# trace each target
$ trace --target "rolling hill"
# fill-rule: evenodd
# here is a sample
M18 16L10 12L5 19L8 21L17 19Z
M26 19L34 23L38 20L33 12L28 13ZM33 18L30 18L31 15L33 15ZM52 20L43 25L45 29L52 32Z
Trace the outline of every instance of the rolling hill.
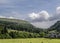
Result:
M21 31L34 32L38 33L43 29L37 28L31 24L27 21L23 20L13 19L4 18L0 18L0 26L4 27L5 25L7 29L17 30Z

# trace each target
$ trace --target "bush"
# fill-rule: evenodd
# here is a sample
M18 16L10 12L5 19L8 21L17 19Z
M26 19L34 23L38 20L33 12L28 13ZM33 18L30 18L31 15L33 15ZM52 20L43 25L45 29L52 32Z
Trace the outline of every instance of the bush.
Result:
M0 34L0 39L11 39L11 35L10 37L8 33L4 34Z

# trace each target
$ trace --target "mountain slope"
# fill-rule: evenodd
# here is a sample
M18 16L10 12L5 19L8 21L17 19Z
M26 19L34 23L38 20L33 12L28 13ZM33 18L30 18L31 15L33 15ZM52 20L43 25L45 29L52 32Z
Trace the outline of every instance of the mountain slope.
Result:
M1 18L0 19L0 27L2 24L2 27L6 26L6 28L16 30L22 31L33 32L39 33L42 29L38 28L37 28L31 24L27 21L23 20L13 19Z
M60 31L60 21L57 21L56 23L49 28L49 30L55 30Z

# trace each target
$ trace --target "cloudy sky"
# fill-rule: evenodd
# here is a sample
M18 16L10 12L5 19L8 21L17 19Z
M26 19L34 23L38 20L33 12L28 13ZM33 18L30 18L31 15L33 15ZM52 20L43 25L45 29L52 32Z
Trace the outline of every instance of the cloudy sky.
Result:
M0 0L0 18L4 18L17 19L21 19L26 20L30 22L34 25L38 27L45 28L47 28L54 24L56 21L60 20L60 0Z

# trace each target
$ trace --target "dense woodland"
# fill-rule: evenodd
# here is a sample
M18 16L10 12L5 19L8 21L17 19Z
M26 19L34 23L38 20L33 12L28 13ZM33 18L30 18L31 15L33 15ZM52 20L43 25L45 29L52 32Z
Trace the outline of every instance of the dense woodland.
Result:
M60 21L57 21L54 25L47 29L38 28L34 26L28 22L23 20L9 19L5 19L1 18L0 21L0 39L5 39L18 38L60 38Z

